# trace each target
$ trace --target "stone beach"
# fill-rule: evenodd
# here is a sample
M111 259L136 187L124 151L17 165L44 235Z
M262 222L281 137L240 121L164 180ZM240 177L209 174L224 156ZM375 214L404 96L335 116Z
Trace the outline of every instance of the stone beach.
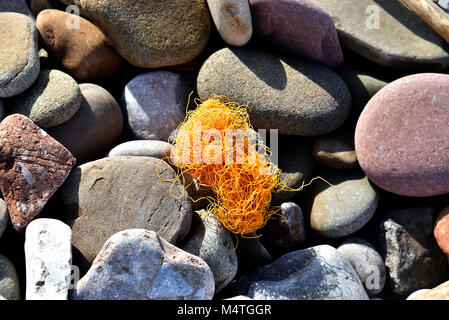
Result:
M220 303L225 300L295 300L449 300L449 44L413 12L396 0L137 0L106 1L86 0L0 0L0 300L210 300ZM273 163L280 170L278 184L265 199L236 197L222 206L221 189L193 177L175 157L183 132L181 126L205 100L221 98L230 111L234 102L245 108L235 111L251 124L250 132L257 132L257 146L264 144L271 150L259 160ZM228 222L253 224L257 217L249 212L234 218L227 209L250 199L254 207L264 200L273 215L256 230L240 234ZM212 155L217 132L201 133L186 140L204 148L198 167L214 168L229 165L206 162L205 149ZM251 190L255 175L244 185L230 184L234 189ZM237 149L240 135L230 140ZM225 117L213 119L217 126ZM234 182L246 174L236 173Z

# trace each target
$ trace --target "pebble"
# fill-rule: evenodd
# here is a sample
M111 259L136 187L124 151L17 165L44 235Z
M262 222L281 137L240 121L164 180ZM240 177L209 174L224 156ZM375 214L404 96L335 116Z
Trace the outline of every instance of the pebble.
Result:
M88 82L100 80L111 76L119 68L121 61L121 57L111 45L109 40L100 29L90 22L82 17L79 18L79 28L75 29L66 23L75 16L68 13L57 10L44 10L37 15L36 26L43 40L43 44L50 55L56 58L70 75L79 81Z
M419 294L417 293L413 297L409 297L411 301L412 300L449 300L449 281L447 281L432 289L423 291L422 290Z
M109 157L114 156L139 156L152 157L162 159L169 157L172 151L172 145L168 143L163 141L153 140L137 140L133 141L129 141L118 145L111 150L108 154Z
M240 236L237 241L236 251L239 265L239 271L245 271L253 269L262 266L266 265L273 261L272 257L260 240L260 236L255 232L248 234L244 237Z
M78 163L82 163L98 155L102 155L119 140L123 127L123 115L119 105L109 92L98 85L92 84L80 84L81 93L83 97L79 110L70 120L63 124L55 127L48 130L49 134L60 142L76 156Z
M242 46L248 43L251 38L253 32L251 11L249 5L248 0L207 0L208 7L210 11L213 21L222 39L228 44L232 46Z
M0 12L13 12L22 14L34 19L30 10L26 2L26 0L3 0L1 1L0 2Z
M185 191L180 199L174 198L181 195L183 190L179 182L172 184L172 180L178 175L167 163L158 159L147 157L110 157L86 163L74 169L61 191L61 198L68 215L67 223L72 226L73 240L73 246L81 253L88 263L92 263L104 243L110 236L119 231L132 228L144 228L156 231L163 238L171 243L175 244L182 240L187 234L191 224L192 214L191 203Z
M130 81L126 86L123 93L123 106L126 111L128 124L136 139L167 141L172 131L177 128L186 116L186 108L189 96L193 86L187 78L181 75L167 71L155 71L141 74Z
M81 105L82 97L78 84L71 76L61 71L53 69L53 70L44 69L40 71L39 75L35 83L27 90L21 94L13 98L7 105L9 110L14 113L19 113L28 117L40 127L45 129L57 126L67 121L73 117Z
M4 119L0 124L0 168L0 187L8 209L13 226L17 231L22 231L31 220L38 215L47 202L66 179L75 164L76 160L68 150L25 116L18 114L14 114Z
M340 172L336 171L331 173L319 174L324 178L330 178L334 188L323 182L317 183L312 189L313 203L310 216L310 223L313 230L320 235L325 237L334 238L343 237L351 234L361 229L373 216L377 208L379 200L379 196L366 177L361 174Z
M69 287L71 278L71 262L72 258L71 249L71 230L69 226L60 221L55 219L41 218L31 222L26 229L25 238L26 282L26 300L67 300Z
M449 55L445 48L444 40L415 14L398 1L384 0L360 0L355 2L351 0L315 0L333 17L338 32L343 45L370 60L382 65L390 67L414 69L428 67L436 67L443 68L449 65Z
M280 180L284 182L286 186L292 189L300 188L303 183L307 183L311 179L313 171L315 167L315 162L312 156L312 147L310 142L301 137L280 135L278 141L278 147L276 147L276 141L270 140L271 151L274 155L278 154L277 164L281 171ZM300 191L280 191L272 194L272 204L277 205L290 200L297 195ZM274 162L275 158L270 158Z
M320 6L314 0L285 0L281 1L261 0L249 0L254 20L254 33L263 43L286 50L297 56L313 60L330 67L335 68L343 65L343 54L334 23L330 15Z
M20 300L20 296L19 279L15 268L11 261L6 257L0 254L0 295L4 297L7 300Z
M77 284L74 296L74 300L211 300L214 293L214 278L209 266L200 258L177 248L158 236L155 232L143 229L128 229L112 235L106 242L96 258L90 270Z
M2 199L0 199L0 239L7 226L9 221L8 215L7 206L4 200Z
M419 289L432 287L440 283L445 279L448 273L448 268L446 256L442 253L433 237L433 224L434 210L431 208L409 208L392 211L385 216L381 223L380 243L383 250L384 259L391 281L390 280L391 290L395 293L401 295L407 295Z
M23 92L31 86L37 78L40 70L40 65L38 55L38 36L34 21L30 18L22 14L13 12L0 12L0 42L2 45L0 48L0 61L2 62L0 66L0 97L9 97L14 96Z
M171 0L162 2L158 0L141 0L107 1L85 0L80 3L76 0L62 0L67 4L77 4L80 8L81 14L90 20L108 36L116 50L132 65L143 68L156 68L177 65L189 62L199 55L206 45L208 40L211 27L210 15L205 0Z
M318 137L315 141L313 151L312 153L315 160L327 166L337 169L349 169L357 167L357 157L354 145L354 138L352 134L345 130L336 132L333 133Z
M281 58L277 55L245 48L225 48L214 53L205 61L198 75L197 86L199 96L203 101L218 93L242 105L248 103L250 108L249 113L252 125L258 129L266 129L277 128L281 134L310 136L324 134L334 130L343 124L349 114L351 103L350 93L345 83L339 76L329 69L316 64L285 57Z
M306 231L303 211L298 205L292 202L284 202L280 207L280 212L281 216L273 219L270 219L262 231L261 241L268 247L279 252L284 252L291 251L298 247L306 238Z
M351 112L345 124L352 128L355 128L358 118L368 102L376 93L389 83L385 80L368 73L349 69L343 69L339 74L343 79L347 85L352 98L352 103Z
M391 83L378 92L369 102L363 111L358 121L355 136L355 147L360 166L371 181L383 189L396 194L408 196L428 196L444 194L449 192L449 130L445 130L449 121L449 96L445 93L449 86L449 75L428 73L423 73L404 77Z
M194 255L199 257L205 261L210 268L214 276L215 282L215 293L219 292L233 280L238 268L237 257L233 240L233 235L223 227L221 223L211 214L207 215L204 209L193 214L192 223L189 234L180 246L181 249Z
M321 245L288 253L268 265L253 270L241 277L235 285L240 290L239 295L244 295L256 300L368 300L368 296L358 276L347 259L334 248L328 245Z
M413 300L413 298L417 297L426 292L430 290L431 289L419 289L421 290L417 290L410 294L406 299L407 300Z
M364 285L366 291L369 296L374 296L380 293L384 287L386 279L386 274L385 265L381 256L373 245L362 239L358 238L350 238L343 242L337 249L351 264L358 275L361 281Z
M440 248L448 257L449 259L449 206L445 208L444 208L439 214L434 226L434 236Z

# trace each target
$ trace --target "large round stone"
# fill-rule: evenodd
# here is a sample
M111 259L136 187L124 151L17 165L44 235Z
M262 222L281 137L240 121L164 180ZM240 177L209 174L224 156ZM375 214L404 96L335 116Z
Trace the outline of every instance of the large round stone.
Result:
M131 228L142 228L156 231L161 237L174 244L183 239L189 230L191 222L191 204L186 192L180 197L183 190L179 182L172 183L178 174L163 160L147 157L109 157L82 165L73 170L62 189L62 201L69 213L68 222L72 227L73 237L73 246L83 255L87 262L91 263L107 239L116 232Z
M350 110L351 98L348 88L342 79L328 68L312 63L289 58L281 58L273 54L241 48L230 49L226 48L216 52L207 59L200 70L197 81L198 94L203 101L215 95L225 95L233 101L243 104L249 103L250 119L255 128L271 129L276 128L282 134L310 136L324 134L334 130L343 124Z
M362 113L357 124L355 135L355 145L358 161L363 170L370 180L380 187L393 193L408 196L429 196L449 193L449 132L448 128L449 118L449 75L428 73L408 76L392 82L377 93L369 102Z

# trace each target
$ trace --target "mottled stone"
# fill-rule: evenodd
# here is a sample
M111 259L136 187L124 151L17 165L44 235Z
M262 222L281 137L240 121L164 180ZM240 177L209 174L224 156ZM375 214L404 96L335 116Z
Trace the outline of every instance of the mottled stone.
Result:
M71 230L69 226L58 220L54 219L43 218L32 221L26 229L25 240L26 280L26 300L67 300L71 274L71 263L72 259L71 248Z
M381 224L380 244L383 250L385 263L391 279L390 283L392 292L402 295L406 295L416 290L435 286L446 278L448 269L447 258L439 248L433 236L433 222L434 210L431 208L410 208L393 211L387 214L384 218Z
M133 141L129 141L116 146L108 154L108 156L139 156L152 157L162 159L169 157L172 151L172 145L168 143L163 141L153 140L137 140Z
M0 254L0 295L2 296L7 300L20 300L19 279L15 268L11 261L6 257Z
M296 204L292 202L285 202L287 203L282 203L280 212L281 216L269 220L261 233L262 233L261 241L269 248L283 252L290 251L306 240L306 234L304 216L302 209Z
M310 142L301 137L281 135L278 138L278 146L276 139L270 138L271 161L277 164L281 172L280 179L288 188L295 189L299 188L304 183L308 183L312 176L313 171L315 167L315 162L312 156L312 146ZM299 193L299 191L284 191L286 190L272 193L272 205L278 205L289 200Z
M215 280L215 292L218 293L220 291L233 280L238 268L237 257L233 240L233 235L223 227L221 223L211 214L208 215L204 209L194 213L190 233L180 247L181 249L199 257L204 260L211 269Z
M399 1L383 0L316 0L332 17L343 45L363 56L379 64L391 67L411 68L424 67L447 67L449 63L449 55L445 48L444 40L422 20Z
M156 68L177 65L189 62L199 55L208 42L211 25L210 17L205 0L124 0L120 1L72 0L61 0L67 4L77 4L81 10L81 14L85 16L103 31L108 37L117 51L130 63L136 66L144 68Z
M338 169L350 169L357 166L357 157L354 145L354 137L350 132L344 131L338 131L316 138L312 154L315 160L327 166Z
M31 18L19 13L9 12L0 12L0 47L0 97L10 97L22 93L31 86L38 76L40 68L38 56L38 37L34 22Z
M80 88L83 98L79 110L70 120L63 124L55 127L48 130L49 134L59 141L77 157L79 164L85 161L104 154L109 148L117 143L122 132L124 120L122 112L119 105L113 97L108 91L97 85L93 84L80 84Z
M92 262L106 240L113 234L121 230L133 228L143 228L156 231L162 237L171 243L176 244L184 238L189 230L191 222L191 203L185 191L180 199L174 198L181 196L183 189L180 182L172 183L177 174L169 165L162 160L148 157L110 157L84 164L74 169L62 189L62 201L70 216L68 222L72 226L73 238L73 245L82 255L88 263Z
M243 105L248 102L250 119L253 126L258 129L279 129L279 134L300 135L306 136L313 135L321 135L334 130L343 124L350 111L351 97L344 81L330 69L310 62L301 61L288 57L282 57L266 52L261 52L246 48L225 48L214 53L204 63L199 73L197 81L197 90L201 99L205 100L217 93L229 97L231 101L237 102Z
M446 92L449 87L449 75L427 73L413 75L402 78L391 83L378 92L369 102L363 111L357 124L355 135L355 147L360 166L371 181L380 187L390 192L407 196L429 196L449 193L449 130L446 130L449 120L449 96Z
M45 129L57 126L67 121L75 115L81 105L82 97L78 84L72 77L65 73L58 70L49 70L45 69L40 71L39 75L36 81L28 90L8 101L8 108L11 112L23 114L31 119L38 126Z
M257 300L361 300L368 300L368 297L359 278L351 265L344 256L339 253L335 248L327 245L318 246L285 254L269 265L255 269L239 279L236 284L240 289L241 294Z
M373 296L380 293L384 287L386 279L386 274L385 265L381 256L373 245L362 239L356 238L350 238L341 244L337 249L351 264L358 275L365 288L366 291L369 296Z
M334 187L330 186L324 182L316 183L313 187L313 203L310 218L311 227L318 234L326 237L335 238L347 236L361 229L373 216L376 210L379 200L378 193L373 188L367 178L361 174L333 172L319 175L330 180Z
M432 289L421 292L410 298L410 300L449 300L449 281L447 281Z
M28 16L28 17L33 18L31 11L26 2L26 0L1 0L0 3L0 12L13 12L22 14Z
M66 179L75 164L76 160L68 150L35 124L28 118L22 115L14 114L4 119L0 125L0 188L6 202L13 226L19 231L23 230L32 219L37 216L50 198Z
M152 72L140 74L129 82L124 89L123 96L123 104L126 111L128 124L135 137L138 139L167 141L171 132L176 129L186 116L186 108L189 95L193 85L185 76L167 71L156 71Z
M109 77L117 70L121 62L121 58L112 46L109 40L100 29L84 18L75 16L65 12L57 10L44 10L38 16L36 20L36 26L43 40L44 45L49 54L58 60L69 74L79 81L89 82L90 81L95 81ZM78 28L74 28L71 24L66 22L75 19L72 24L76 24Z
M0 199L0 238L5 230L7 225L9 221L9 217L7 209L7 206L4 200L2 199Z
M243 46L250 40L253 31L252 22L252 18L248 0L206 0L214 23L222 39L228 44L234 46Z
M200 258L190 254L172 245L161 238L155 232L142 229L128 229L115 234L108 239L97 256L90 270L77 284L74 299L79 300L211 300L214 293L214 280L212 272L206 263Z
M438 216L434 226L434 236L441 250L449 257L449 206L448 206L441 211Z
M279 47L283 49L287 50L295 55L310 59L331 67L340 67L343 63L343 53L332 18L314 0L280 0L276 1L266 0L249 0L254 22L254 34L260 39L270 45Z

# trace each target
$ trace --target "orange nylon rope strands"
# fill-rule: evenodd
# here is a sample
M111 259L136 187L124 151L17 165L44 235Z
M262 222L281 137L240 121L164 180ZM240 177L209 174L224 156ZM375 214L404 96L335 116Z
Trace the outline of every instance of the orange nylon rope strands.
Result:
M174 138L173 149L169 162L179 168L181 172L176 179L182 178L185 185L184 173L191 175L196 182L202 187L210 188L216 197L207 197L209 204L206 211L213 214L223 225L227 229L235 234L245 235L255 231L264 226L270 217L279 213L280 207L270 207L272 192L301 190L305 185L297 189L290 189L280 179L281 170L270 161L270 149L262 143L250 124L247 106L240 106L236 103L231 102L226 97L216 96L211 99L199 103L196 109L188 112L185 120L178 128L178 135Z

